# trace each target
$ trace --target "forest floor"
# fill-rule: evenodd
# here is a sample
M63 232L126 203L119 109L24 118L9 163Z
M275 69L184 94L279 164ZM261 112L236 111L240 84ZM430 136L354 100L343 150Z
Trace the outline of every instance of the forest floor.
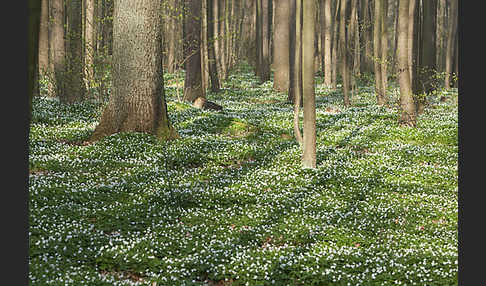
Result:
M398 127L398 88L390 86L391 106L376 107L373 85L361 85L352 100L352 107L344 108L340 91L329 91L316 79L317 127L317 169L301 168L301 148L292 136L293 107L286 102L286 95L272 91L272 81L260 84L248 66L241 66L224 84L222 93L208 95L208 99L222 105L223 112L201 110L179 101L182 91L173 84L181 75L166 75L166 93L170 119L181 136L179 140L159 143L152 135L137 133L115 134L92 144L84 144L98 123L103 104L85 102L68 106L48 97L34 98L29 145L29 285L400 285L458 285L458 124L457 91L442 94L429 99L429 106L419 119L417 128Z

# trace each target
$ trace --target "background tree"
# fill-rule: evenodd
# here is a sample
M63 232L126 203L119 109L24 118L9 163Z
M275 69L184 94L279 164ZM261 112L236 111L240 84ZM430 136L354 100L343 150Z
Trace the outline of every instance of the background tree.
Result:
M289 37L290 13L290 0L275 0L275 19L273 37L273 55L274 77L274 83L273 88L278 91L287 91L289 87L289 45L290 41Z
M205 94L202 83L201 66L201 54L200 50L201 40L201 9L202 5L201 0L186 0L185 4L186 9L184 18L185 32L184 46L185 56L185 71L184 94L183 99L189 102L193 102L196 98L201 97L205 98Z
M207 31L208 43L207 47L208 53L208 61L209 73L211 85L211 91L216 92L220 91L220 86L217 66L215 46L217 42L214 31L216 25L214 24L217 20L214 15L214 8L215 4L212 2L217 2L217 0L207 0Z
M450 0L451 6L450 5L449 18L447 32L447 42L445 60L445 79L444 84L446 89L449 89L451 87L454 58L454 50L456 45L457 23L457 12L458 0Z
M331 59L332 27L331 0L324 0L319 2L321 7L321 45L323 64L322 63L324 74L324 84L329 87L331 85L332 75L331 77L332 71L331 66L332 64Z
M82 34L82 0L68 0L68 30L66 34L67 41L66 68L64 80L65 80L65 92L60 95L61 102L66 103L71 103L83 100L85 93L85 87L83 79L84 78L83 41Z
M386 47L386 35L384 31L386 26L385 23L385 11L386 11L384 2L388 0L376 0L374 10L374 19L373 36L374 42L373 46L374 56L375 89L375 91L378 105L384 105L386 102L386 70L384 70L386 66L386 55L387 51L382 50Z
M300 109L302 102L302 39L301 35L302 29L302 25L301 21L302 17L302 0L290 0L290 21L289 25L290 37L289 53L290 57L289 68L289 80L288 101L294 103L294 109L293 128L295 137L300 146L302 146L303 142L302 134L300 130Z
M96 20L95 15L96 0L85 0L85 25L84 23L85 31L85 36L84 44L85 42L84 61L84 76L86 81L86 85L89 89L94 80L94 59L96 48L96 40L95 36L96 30Z
M35 89L35 95L40 95L38 90L39 86L38 82L41 77L49 75L49 8L49 4L48 0L42 0L41 3L40 28L39 27L38 54L38 71L36 74L35 83L34 81Z
M400 125L405 126L416 126L416 114L415 105L413 99L409 68L409 34L408 30L409 22L411 21L409 12L410 4L410 0L399 0L398 30L397 31L397 53L398 75L400 90L400 104L401 116L399 120Z
M162 58L162 31L161 2L148 0L117 0L114 11L113 30L113 91L107 106L103 112L101 119L90 140L97 140L105 136L115 133L132 131L150 133L162 140L177 138L177 133L171 125L168 118L164 92Z
M53 67L54 77L54 91L53 96L59 97L63 96L65 91L65 87L64 76L66 72L65 50L64 31L64 0L51 0L52 19L51 22L51 48L52 56L51 58Z
M32 110L32 100L34 92L36 75L34 75L38 72L39 38L40 23L41 13L41 5L40 1L36 0L29 0L28 5L29 18L28 19L28 56L27 60L28 66L28 91L29 113L28 112L29 122L30 122Z
M344 106L350 106L349 92L350 82L350 75L348 61L348 52L347 29L347 15L346 11L347 5L347 0L340 0L340 24L339 43L341 59L340 58L341 64L341 70L343 91L344 101Z
M314 44L315 30L315 21L314 12L316 9L314 1L304 1L302 6L303 10L302 29L302 73L303 107L303 157L302 161L305 168L316 168L316 107L315 102L314 79L315 74L314 67L314 60L315 48Z

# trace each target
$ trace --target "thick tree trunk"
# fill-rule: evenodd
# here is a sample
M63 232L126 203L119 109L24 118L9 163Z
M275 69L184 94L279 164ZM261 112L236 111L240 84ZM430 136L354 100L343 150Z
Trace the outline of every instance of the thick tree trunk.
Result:
M281 92L283 91L287 91L289 87L289 38L290 0L276 0L275 13L274 34L273 32L274 46L273 54L274 76L274 89Z
M314 85L314 77L315 73L314 68L314 56L315 52L314 39L315 20L314 13L316 9L314 1L304 1L303 5L302 48L302 77L303 99L303 157L302 162L304 168L316 168L316 111Z
M201 63L201 53L200 49L201 39L201 9L202 5L200 0L186 0L187 13L185 16L185 30L186 34L185 41L185 66L186 70L184 86L184 94L183 99L189 102L193 102L196 98L201 97L205 98L205 93L202 86Z
M102 115L100 122L90 140L95 141L105 136L120 132L143 132L153 134L160 140L174 139L178 136L176 131L171 126L168 119L164 91L162 57L162 31L161 2L149 0L118 0L115 5L113 35L113 59L112 94L108 104Z
M67 68L65 80L66 82L66 89L60 98L61 102L66 103L72 103L80 101L84 99L85 91L85 85L83 80L84 76L84 71L83 48L84 50L82 35L82 0L70 0L68 8L68 30L67 37L68 51L66 60L67 64Z
M399 14L397 50L398 72L398 77L400 89L400 105L401 115L399 123L403 126L416 126L416 112L412 92L409 68L409 43L408 34L410 0L399 0Z

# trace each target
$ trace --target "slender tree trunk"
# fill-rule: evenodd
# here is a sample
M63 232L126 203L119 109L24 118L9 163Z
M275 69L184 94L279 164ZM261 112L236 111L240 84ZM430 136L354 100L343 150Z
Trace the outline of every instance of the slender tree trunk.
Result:
M297 97L299 97L300 102L299 107L297 107L297 114L299 113L298 108L302 107L303 107L302 92L302 0L291 0L291 7L289 35L290 40L289 49L289 88L287 101L295 104ZM300 130L297 138L296 138L299 142ZM296 120L299 120L297 116ZM297 126L299 126L297 121Z
M41 75L48 73L49 69L49 35L48 37L49 31L49 0L41 0L41 6L40 25L38 45L39 45L38 49L39 53L38 58L38 74Z
M271 3L271 0L262 0L262 58L262 64L263 64L262 68L261 81L264 82L270 80L270 34L271 36L270 29L270 23L271 19L270 17L271 5L268 3Z
M275 15L274 34L273 32L274 44L273 58L274 66L274 89L281 92L288 90L289 86L289 42L290 44L289 38L290 0L276 0Z
M374 18L374 61L375 83L375 91L378 105L385 105L385 97L383 89L383 80L382 78L383 74L382 69L383 65L380 63L384 60L382 57L383 53L382 51L383 47L382 40L383 39L382 32L383 24L382 26L383 12L383 0L376 0L374 10L375 11Z
M340 38L339 45L340 43L341 65L341 71L343 86L344 105L347 107L350 106L349 91L349 87L350 83L349 78L348 55L347 46L348 44L346 34L346 27L347 23L346 10L347 0L342 0L340 4L341 4L340 9L340 32L339 34Z
M332 45L332 56L331 54L332 60L331 59L332 65L332 78L331 85L332 89L336 89L337 87L337 75L338 71L337 70L338 66L337 62L339 49L338 48L338 38L340 22L338 15L340 4L340 2L345 0L336 0L335 5L333 26L334 26Z
M413 49L413 41L414 37L415 21L414 22L415 16L416 6L417 0L409 0L409 13L408 34L408 50L409 48L408 54L409 68L410 78L413 85L413 69L414 61L413 54L414 56Z
M201 42L200 46L201 60L202 82L202 87L205 92L209 85L209 73L208 62L207 45L208 47L207 38L207 12L206 14L207 9L206 4L207 6L207 0L201 0L202 4L201 19Z
M90 140L95 141L112 134L120 132L141 132L153 134L160 140L166 140L178 137L177 132L170 124L167 112L164 90L162 58L162 31L161 2L149 0L118 0L115 5L113 35L113 91L107 106L103 113L99 124L96 128Z
M96 43L95 34L95 29L96 25L95 18L95 0L86 0L86 11L85 34L85 71L84 71L86 82L86 88L90 87L94 78L94 59Z
M448 89L451 87L454 57L454 53L455 41L457 30L457 12L458 0L451 0L451 4L448 23L447 36L447 41L445 63L445 88Z
M169 10L168 15L168 24L170 31L168 34L168 56L167 63L168 73L174 73L176 66L176 45L177 37L176 39L177 31L177 10L178 12L177 0L170 0L168 7Z
M302 162L304 168L316 168L316 107L315 102L314 79L315 72L314 69L314 62L315 48L314 44L315 32L315 20L314 13L316 9L314 1L308 1L308 0L303 3L302 49L302 77L303 99L303 157Z
M382 44L381 53L381 67L380 69L382 74L381 77L382 82L381 87L382 93L382 104L386 104L388 100L387 101L388 73L388 27L387 23L388 13L388 0L381 0L382 8L381 27L382 25L381 32L381 46Z
M54 90L54 95L59 98L64 95L65 89L65 79L64 81L66 70L65 52L64 29L64 4L62 0L52 0L52 31L51 35L52 45L52 60L54 71L54 79L55 83Z
M66 103L72 103L80 101L84 99L85 91L85 85L83 81L84 69L83 50L84 48L82 40L82 0L70 0L68 8L68 31L67 36L68 52L66 55L67 68L65 82L66 80L66 89L60 98L61 102Z
M29 14L28 23L28 55L27 59L28 67L28 82L27 84L29 105L28 120L29 124L31 122L32 106L32 100L34 93L36 73L38 72L39 58L39 35L42 10L45 6L41 6L40 1L30 0L28 2L28 10Z
M410 0L399 0L399 12L398 36L397 49L398 75L400 90L400 103L401 115L399 123L403 126L416 126L416 114L415 105L413 99L409 68L409 59L408 55L409 49L409 36L408 29L410 17L409 16Z
M300 109L302 102L302 40L301 33L302 29L301 24L302 0L290 0L291 7L290 8L290 24L289 22L290 30L290 60L289 64L290 70L289 74L290 78L288 98L288 102L293 102L294 108L293 129L295 138L302 148L303 138L300 129L299 119L300 115Z
M332 21L331 4L331 0L323 0L322 3L323 10L322 17L324 19L323 24L322 33L324 37L322 41L322 45L324 64L323 69L324 67L324 84L329 88L332 84L332 63L331 58L332 60L331 54L332 48L331 50L332 36Z
M208 31L207 35L208 37L208 51L209 73L211 85L210 86L212 92L218 92L220 89L220 85L218 76L218 72L216 59L215 54L216 56L215 50L216 40L214 30L215 27L214 22L216 20L214 16L214 4L213 2L218 0L207 0L207 5L208 23L207 27Z
M256 57L257 61L256 68L256 74L260 79L261 77L263 66L263 37L262 10L262 1L266 1L264 0L256 0L256 13L255 11L256 17Z
M201 53L200 49L201 41L201 11L202 5L201 0L186 0L187 13L185 16L185 30L186 34L185 41L185 64L186 70L184 86L184 94L183 99L186 101L192 102L199 97L205 98L205 94L202 86L201 63Z

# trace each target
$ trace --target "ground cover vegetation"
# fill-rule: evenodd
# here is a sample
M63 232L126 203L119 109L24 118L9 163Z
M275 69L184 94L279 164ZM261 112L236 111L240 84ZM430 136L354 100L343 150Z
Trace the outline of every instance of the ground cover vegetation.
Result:
M328 89L319 76L315 78L316 108L316 169L301 168L302 149L293 137L293 106L287 102L287 95L273 90L271 79L262 83L248 64L241 63L222 81L219 93L208 91L207 98L223 106L220 112L195 108L190 103L181 100L183 71L164 75L168 117L181 138L162 142L148 133L122 132L88 143L107 102L86 100L70 104L61 103L58 98L39 96L33 98L29 148L29 278L30 285L457 285L458 273L458 205L458 135L457 90L439 91L428 98L427 105L414 128L399 126L399 89L394 80L388 83L388 92L391 96L387 105L377 106L373 83L358 82L349 107L344 106L342 89Z

